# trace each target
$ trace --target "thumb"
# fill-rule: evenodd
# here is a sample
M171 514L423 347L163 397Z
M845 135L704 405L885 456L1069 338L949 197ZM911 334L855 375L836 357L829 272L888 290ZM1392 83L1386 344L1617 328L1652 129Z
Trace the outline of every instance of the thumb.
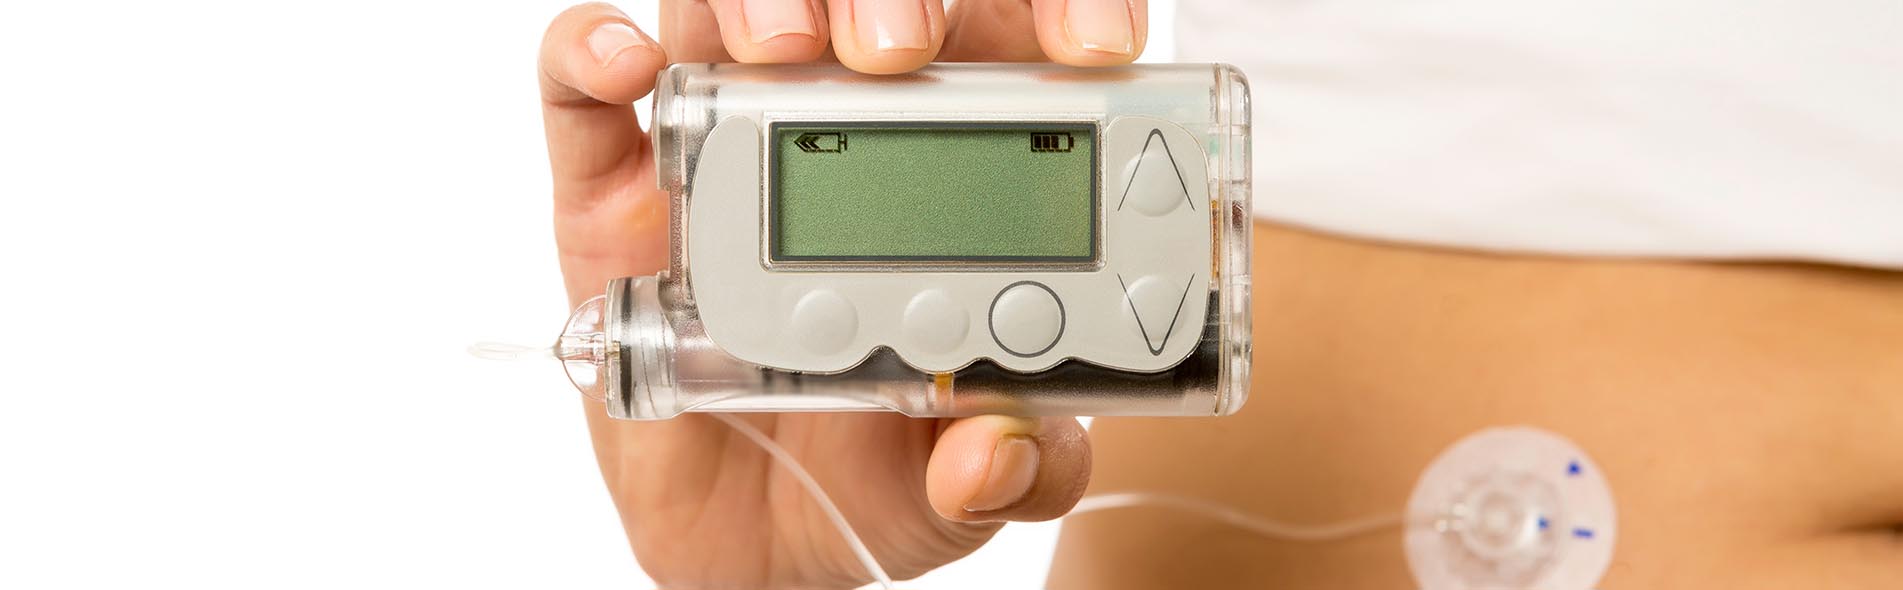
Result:
M631 103L651 92L658 72L666 65L666 56L659 44L635 27L625 14L606 4L587 4L571 8L556 17L547 30L540 49L539 69L545 128L558 201L583 201L602 196L595 181L646 154L646 137L639 128Z
M555 200L556 236L572 304L598 292L609 278L651 273L666 260L666 197L654 188L647 135L642 132L630 103L648 94L667 58L661 47L614 7L599 3L574 6L556 17L547 30L540 49L539 66L541 94Z
M1091 469L1091 451L1087 433L1074 418L1048 418L1038 419L985 416L956 420L941 433L927 465L927 496L936 513L945 518L957 522L1016 521L1040 521L1060 517L1071 509L1085 492Z

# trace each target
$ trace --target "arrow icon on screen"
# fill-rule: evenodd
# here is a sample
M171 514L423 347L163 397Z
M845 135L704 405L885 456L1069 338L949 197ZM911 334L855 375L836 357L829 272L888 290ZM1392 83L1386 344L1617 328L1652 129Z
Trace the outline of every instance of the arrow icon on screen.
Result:
M795 139L794 144L805 153L836 153L846 151L847 141L844 134L837 132L827 132L825 133L803 133Z

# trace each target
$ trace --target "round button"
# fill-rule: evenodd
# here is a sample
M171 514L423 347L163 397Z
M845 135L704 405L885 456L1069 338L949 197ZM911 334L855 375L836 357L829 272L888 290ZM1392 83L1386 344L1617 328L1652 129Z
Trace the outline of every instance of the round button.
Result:
M802 348L813 354L824 355L839 352L854 340L857 329L857 311L847 299L829 290L814 290L804 295L795 305L790 323L790 335L797 340Z
M903 331L909 343L925 352L942 353L951 351L963 344L968 334L970 321L966 308L957 304L945 291L932 289L921 292L911 299L906 308L901 322Z
M1005 288L994 298L989 313L989 322L993 337L997 344L1007 352L1020 357L1033 357L1051 350L1061 336L1065 323L1064 310L1054 291L1042 284L1032 281L1021 281Z
M1174 157L1160 133L1152 133L1146 140L1142 152L1125 166L1126 191L1118 208L1129 208L1150 216L1162 216L1189 202L1186 179L1181 175Z

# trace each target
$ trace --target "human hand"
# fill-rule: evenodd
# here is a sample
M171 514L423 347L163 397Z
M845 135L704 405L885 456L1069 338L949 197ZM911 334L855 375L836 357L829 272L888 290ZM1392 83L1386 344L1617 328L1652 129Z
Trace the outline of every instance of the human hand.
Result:
M650 144L629 104L652 90L657 72L669 62L805 62L831 55L850 68L873 73L909 72L937 58L966 61L1052 61L1081 66L1127 64L1141 51L1146 36L1145 0L960 0L948 15L938 0L663 0L661 44L637 29L625 15L605 3L576 6L555 17L541 46L540 79L554 187L556 236L570 304L580 304L616 277L652 275L667 262L668 196L657 189ZM1088 480L1091 456L1086 431L1072 418L913 419L896 414L760 414L743 416L786 448L825 487L883 567L896 578L911 578L976 550L1007 521L1045 520L1060 516L1078 501ZM638 560L656 581L668 587L817 587L861 585L870 578L818 507L791 476L735 431L708 416L691 414L658 423L610 420L600 402L588 401L586 409L598 460Z

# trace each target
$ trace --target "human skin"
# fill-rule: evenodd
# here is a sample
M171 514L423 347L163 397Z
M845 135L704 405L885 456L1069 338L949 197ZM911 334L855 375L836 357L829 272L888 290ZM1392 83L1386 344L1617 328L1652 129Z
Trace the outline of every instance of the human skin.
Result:
M1599 589L1897 588L1903 581L1903 320L1903 273L1804 264L1591 259L1482 253L1369 242L1258 223L1253 266L1254 355L1251 399L1239 415L1206 419L1098 419L1091 428L1097 458L1091 492L1152 491L1210 499L1262 517L1299 524L1322 524L1400 511L1420 471L1454 440L1492 425L1530 425L1563 434L1592 455L1615 494L1620 524L1613 562ZM1165 509L1130 509L1080 515L1066 521L1049 581L1052 588L1321 588L1393 590L1413 587L1397 529L1335 542L1305 543L1262 538Z
M833 58L861 72L884 73L911 71L933 60L1051 60L1078 66L1126 64L1142 51L1146 31L1145 0L961 0L949 14L937 0L715 0L663 2L661 43L641 31L623 14L605 3L576 6L553 19L541 47L539 76L553 181L555 232L570 303L581 304L617 277L652 275L667 261L668 197L656 189L653 157L630 104L651 91L657 72L670 61L779 63ZM885 569L896 579L912 577L963 556L984 543L1007 521L1047 520L1061 515L1077 501L1089 477L1091 455L1085 430L1072 418L1031 419L988 416L955 420L914 419L894 414L755 414L744 417L799 459L827 491ZM820 509L789 474L729 427L705 415L654 422L612 421L598 401L584 405L598 460L636 556L648 574L663 586L687 588L818 588L859 586L870 579Z

